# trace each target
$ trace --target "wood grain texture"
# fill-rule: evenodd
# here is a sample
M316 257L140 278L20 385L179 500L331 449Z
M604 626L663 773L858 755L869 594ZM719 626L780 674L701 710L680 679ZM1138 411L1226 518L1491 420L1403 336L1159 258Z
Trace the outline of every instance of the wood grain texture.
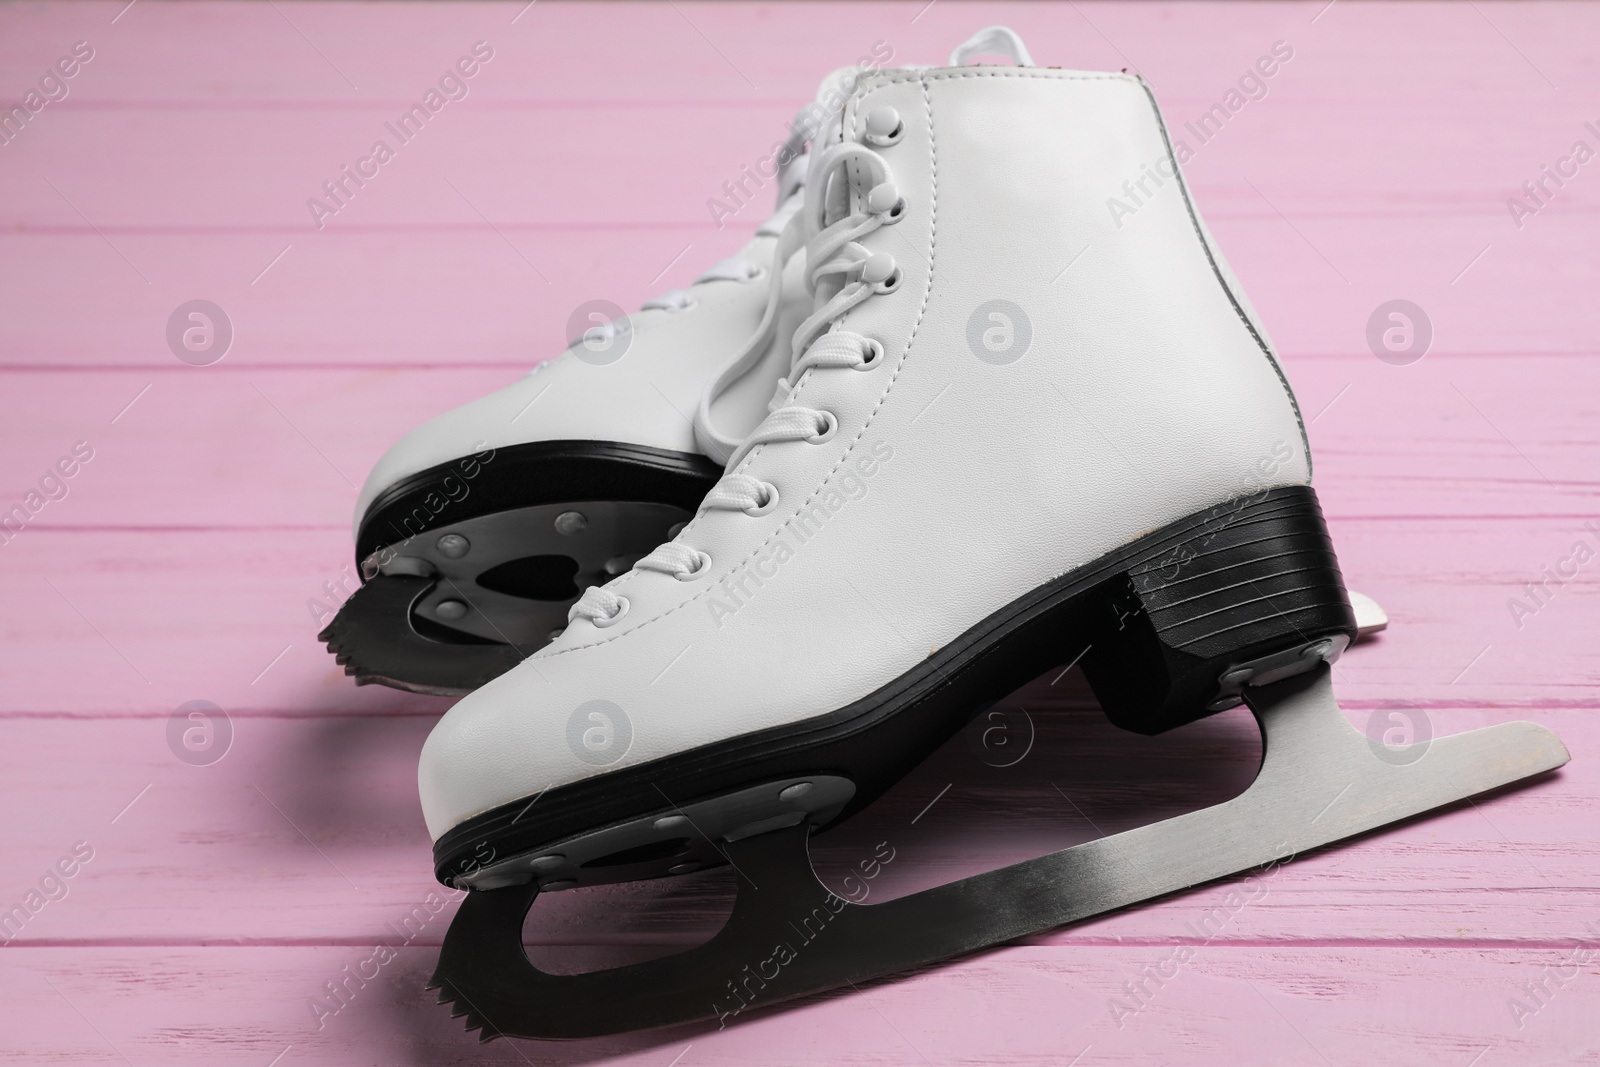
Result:
M1518 226L1506 204L1600 120L1600 6L1558 3L832 4L234 4L113 1L0 9L0 101L14 100L79 39L96 55L0 155L0 512L18 502L80 440L95 450L57 499L0 546L0 910L57 895L2 938L0 1062L39 1064L874 1064L1599 1064L1600 966L1572 950L1600 941L1598 588L1592 562L1519 620L1509 606L1582 540L1600 548L1599 162L1587 165ZM433 414L504 384L560 349L571 308L600 295L631 308L734 252L768 206L765 192L719 230L705 201L771 145L822 74L887 42L899 62L934 63L981 24L1018 28L1042 64L1139 71L1151 81L1177 138L1279 40L1295 55L1185 167L1198 201L1276 341L1309 422L1319 485L1348 582L1384 603L1393 627L1340 662L1335 686L1358 728L1403 705L1441 734L1526 717L1558 730L1575 759L1545 780L1302 858L1200 944L1191 926L1229 898L1224 882L891 981L712 1026L587 1042L476 1044L422 989L453 904L433 881L413 784L417 750L446 701L350 685L314 636L348 579L350 510L364 473L394 438ZM955 738L868 812L816 843L818 871L835 879L881 840L897 851L875 893L896 895L1226 798L1249 782L1260 742L1238 710L1150 740L1114 731L1075 672L1034 682L1001 706L1034 745L1015 767L985 765L971 731ZM552 896L539 903L525 933L540 964L569 969L657 955L709 937L732 901L726 871ZM479 39L496 52L458 99L319 230L304 203ZM238 328L233 350L212 367L183 366L165 348L166 316L195 296L220 302ZM1367 317L1394 297L1425 307L1435 340L1420 363L1391 367L1368 351ZM187 766L168 747L168 717L191 699L219 704L233 729L228 755L210 766ZM420 908L428 921L343 1005L326 992ZM94 854L61 884L46 876L80 842Z
M718 1065L859 1063L1062 1064L1083 1053L1080 1063L1269 1063L1308 1067L1347 1062L1410 1065L1468 1062L1485 1050L1512 1063L1583 1062L1599 1002L1591 974L1569 981L1518 1029L1506 1002L1529 997L1522 986L1565 964L1564 950L1459 950L1435 948L1205 946L1177 975L1145 998L1148 1006L1115 1025L1111 1002L1130 1001L1124 987L1165 957L1162 948L1103 945L1066 950L1022 945L900 979L758 1015L726 1029L688 1027L584 1042L498 1042L479 1047L421 988L433 964L429 948L407 948L319 1029L308 1002L370 953L370 947L29 949L26 971L14 964L0 973L0 989L11 1003L29 1003L8 1025L7 1045L17 1062L78 1064L271 1062L344 1063L547 1065L610 1063L658 1067L673 1061Z
M68 496L45 506L27 528L347 529L358 486L377 457L405 432L442 409L512 383L524 371L518 366L326 369L229 366L231 357L212 368L0 371L11 407L0 428L0 511L23 497L76 442L86 442L95 455L68 484ZM1510 381L1494 360L1432 356L1411 367L1390 366L1368 358L1290 360L1287 370L1308 418L1323 508L1335 519L1381 516L1409 521L1454 517L1591 516L1600 479L1590 458L1600 438L1600 399L1576 386L1585 364L1581 357L1521 356ZM638 363L614 372L650 375L653 369ZM255 444L248 454L236 447L242 434ZM1103 420L1108 435L1120 432L1114 416ZM1057 384L1070 388L1070 373L1061 373Z

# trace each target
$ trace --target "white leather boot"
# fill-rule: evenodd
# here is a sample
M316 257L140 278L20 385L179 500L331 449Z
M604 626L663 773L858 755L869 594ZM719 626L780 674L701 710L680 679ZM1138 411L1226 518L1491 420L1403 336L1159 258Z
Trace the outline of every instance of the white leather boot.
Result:
M874 798L977 711L1053 664L1079 659L1114 722L1152 733L1237 703L1246 680L1280 677L1336 657L1356 628L1310 483L1310 463L1297 407L1267 341L1176 177L1117 228L1105 205L1148 167L1170 165L1171 149L1148 87L1132 75L1015 67L965 67L868 74L810 169L800 219L818 310L798 329L788 394L744 444L689 526L623 576L581 598L565 633L531 659L456 705L430 735L418 776L441 879L489 848L498 861L462 884L529 875L560 884L659 873L714 860L712 846L664 831L616 862L558 842L596 827L762 783L813 781L809 794L740 814L825 822Z
M364 583L319 636L358 684L377 683L444 696L465 694L522 661L562 629L581 588L609 580L677 531L721 474L721 464L765 415L775 381L790 367L790 336L811 308L800 271L798 230L785 245L779 235L798 206L808 142L870 66L894 55L882 42L855 64L824 77L814 102L799 113L783 150L774 153L779 207L738 255L715 265L690 287L647 302L639 315L575 314L569 349L510 386L423 424L390 449L370 472L355 510L356 555ZM996 47L1026 62L1026 51L1010 31L998 30L957 47L952 63ZM772 284L787 269L787 285Z
M433 984L486 1036L578 1037L716 1017L724 1027L745 1009L894 973L1268 863L1562 765L1568 753L1542 726L1517 722L1395 749L1352 728L1333 698L1327 665L1358 631L1313 491L1301 419L1264 334L1196 214L1147 86L1133 75L959 66L869 75L813 155L802 212L783 239L803 234L816 309L799 328L775 409L741 446L689 525L623 576L582 596L564 633L531 659L457 704L431 733L418 776L440 880L471 888L447 934ZM1156 733L1248 699L1264 733L1262 770L1246 793L1214 806L881 903L835 893L810 870L807 835L871 801L978 712L1044 670L1079 661L1110 718L1128 729ZM574 976L540 973L523 952L524 918L541 891L689 870L726 860L738 870L738 900L726 926L702 946L645 963ZM1131 217L1113 217L1106 203L1154 169L1166 177Z
M778 176L779 208L736 256L716 264L690 287L647 302L640 313L622 318L599 311L578 318L570 347L513 384L419 426L390 449L369 473L355 510L356 554L364 583L319 636L356 681L444 695L464 694L522 661L567 624L567 613L585 586L607 581L676 532L721 473L720 461L765 414L773 383L790 364L789 335L809 309L795 257L786 304L773 307L771 278L780 232L799 204L806 130L797 126ZM741 377L703 404L709 385L736 351L747 354Z

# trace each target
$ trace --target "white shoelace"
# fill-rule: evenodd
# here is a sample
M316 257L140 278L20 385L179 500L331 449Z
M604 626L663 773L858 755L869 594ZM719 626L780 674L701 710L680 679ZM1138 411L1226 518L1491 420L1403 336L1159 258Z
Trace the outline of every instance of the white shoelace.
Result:
M821 443L836 433L837 420L831 413L788 402L794 388L810 370L861 369L874 366L883 355L881 342L837 327L839 317L874 294L897 289L900 277L891 254L869 252L858 239L903 217L906 208L886 162L867 145L849 142L831 146L811 160L806 177L803 206L785 224L774 253L767 304L756 334L729 362L704 394L696 419L697 437L709 455L725 455L727 472L706 496L700 508L765 514L779 503L776 487L736 470L750 451L761 445L798 441ZM804 242L807 288L821 299L821 305L796 329L790 374L778 381L766 419L742 442L727 441L709 422L709 403L755 364L771 340L782 295L784 266ZM708 571L711 562L706 553L675 541L660 546L633 566L690 582ZM601 627L612 625L628 611L628 601L605 587L589 587L569 612L569 621L582 617ZM843 180L850 164L867 177L862 207L827 225L828 203L849 200L849 189L833 182L836 176ZM895 125L876 115L880 124Z
M903 217L906 207L887 164L870 146L894 144L902 132L896 112L884 106L866 116L864 143L841 142L815 155L806 168L802 207L784 222L773 257L767 303L755 334L728 362L704 392L694 420L697 443L707 455L724 462L726 472L702 502L701 509L738 510L760 516L778 505L777 488L737 470L751 450L761 445L795 441L822 442L836 433L837 420L831 413L789 403L793 390L812 369L867 369L884 356L881 342L837 327L838 318L866 299L898 288L899 274L892 254L869 252L858 239ZM733 383L751 370L771 343L782 299L784 267L803 244L806 257L806 287L822 304L796 329L790 373L777 382L767 418L742 442L719 433L711 422L710 405ZM1020 67L1034 64L1020 37L1005 26L989 26L955 48L948 64L959 67L980 54L1004 55ZM634 565L688 581L701 577L711 566L709 555L674 540L655 549ZM616 623L628 609L628 600L602 587L590 587L569 612L569 620L584 616L601 628ZM829 133L815 138L818 145L837 135L841 115L835 114ZM853 191L867 189L859 210L851 210ZM798 152L801 122L797 118L790 144ZM855 163L858 176L845 185L846 165Z

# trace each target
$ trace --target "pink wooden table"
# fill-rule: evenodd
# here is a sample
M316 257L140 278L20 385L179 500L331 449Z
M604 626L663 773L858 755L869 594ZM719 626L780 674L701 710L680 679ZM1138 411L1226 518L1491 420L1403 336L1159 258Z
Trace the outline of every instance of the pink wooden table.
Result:
M0 101L18 101L80 43L80 58L0 152L0 512L43 485L54 495L0 546L1 906L39 904L0 954L0 1060L31 1064L837 1063L1510 1064L1600 1063L1600 964L1571 955L1600 937L1597 561L1530 601L1524 589L1583 543L1600 548L1599 270L1600 162L1562 164L1578 140L1600 149L1600 8L1575 4L956 4L271 5L119 1L0 9ZM634 307L736 248L766 203L716 228L705 203L778 138L821 74L888 43L898 62L939 63L954 43L991 21L1017 27L1044 64L1140 70L1154 85L1178 137L1280 41L1293 55L1187 165L1201 205L1277 340L1310 420L1321 491L1351 584L1385 603L1394 628L1341 663L1336 685L1357 724L1403 700L1439 734L1522 716L1558 729L1574 761L1547 781L1302 859L1240 908L1224 883L865 989L710 1026L558 1045L503 1041L480 1048L422 989L453 906L433 881L414 786L415 755L443 701L351 685L316 641L315 607L342 595L356 485L387 444L421 419L497 386L560 348L569 311L596 296ZM994 769L961 737L820 850L834 873L882 839L898 856L874 892L900 893L1226 797L1253 773L1254 727L1236 711L1153 740L1114 732L1074 673L1017 694L1038 735L1026 760ZM568 968L657 952L707 937L730 900L730 881L718 875L558 896L536 908L529 952ZM494 51L456 99L319 228L307 204L479 40ZM221 305L236 334L221 362L191 367L168 351L167 318L193 298ZM1432 322L1431 350L1409 366L1376 359L1366 337L1373 310L1395 298L1416 302ZM169 716L193 699L224 708L232 741L221 761L194 767L168 747ZM419 908L427 924L378 975L338 1002L325 993ZM1223 916L1175 976L1168 960L1212 907ZM1547 164L1569 175L1529 199Z

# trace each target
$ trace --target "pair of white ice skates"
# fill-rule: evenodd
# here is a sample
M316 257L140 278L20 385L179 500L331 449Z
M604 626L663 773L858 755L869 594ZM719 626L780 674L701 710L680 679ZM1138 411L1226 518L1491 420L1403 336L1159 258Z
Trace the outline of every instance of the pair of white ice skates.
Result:
M1332 695L1328 667L1358 631L1314 494L1302 420L1263 331L1193 206L1148 87L1137 76L1035 68L1010 31L989 29L959 50L950 67L865 72L812 142L802 189L740 259L594 342L632 345L612 366L586 366L578 348L522 383L428 425L384 458L363 493L357 539L368 585L328 632L357 676L447 693L477 687L439 722L423 750L419 781L440 880L470 890L445 941L435 984L482 1033L570 1038L721 1016L933 961L1258 866L1562 765L1567 752L1548 730L1523 722L1434 740L1423 759L1387 758L1346 722ZM1045 670L1078 661L1112 722L1152 734L1246 701L1264 729L1264 765L1250 790L1226 803L879 905L851 904L820 885L807 860L807 836L862 809L984 708ZM686 872L725 861L740 870L740 896L727 926L702 947L644 964L583 975L544 975L522 951L523 918L540 891ZM1153 167L1174 179L1117 226L1105 203ZM959 66L977 49L1010 51L1016 66ZM529 412L539 412L539 441L511 436Z

